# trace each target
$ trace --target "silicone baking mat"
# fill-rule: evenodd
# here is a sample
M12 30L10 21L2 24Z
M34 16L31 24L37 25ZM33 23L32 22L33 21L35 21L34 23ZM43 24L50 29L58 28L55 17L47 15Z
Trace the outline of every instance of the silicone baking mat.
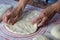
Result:
M32 40L32 38L37 36L41 34L44 35L45 35L52 40L59 40L57 39L50 34L50 31L54 25L60 24L60 14L57 13L48 25L42 28L41 28L36 32L32 34L28 35L18 35L8 31L5 27L4 25L6 24L0 23L0 40ZM0 3L9 4L13 5L15 7L17 3L18 2L15 2L11 0L10 1L8 0L7 1L3 0L2 1L0 0ZM26 10L36 10L41 11L42 9L28 5L27 4Z

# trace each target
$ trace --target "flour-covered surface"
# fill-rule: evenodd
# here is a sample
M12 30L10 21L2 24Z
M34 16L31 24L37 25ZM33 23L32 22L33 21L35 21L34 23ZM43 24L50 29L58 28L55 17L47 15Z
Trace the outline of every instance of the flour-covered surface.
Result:
M11 32L10 32L7 30L6 29L3 23L0 24L0 40L32 40L32 38L37 36L38 35L42 34L45 35L52 40L59 40L57 39L51 35L50 31L54 25L60 24L60 14L56 14L55 16L47 26L40 29L35 33L29 35L25 35L21 36L23 35L18 35L14 34ZM14 6L15 8L16 4L14 1L10 0L11 1L7 0L1 0L3 1L0 0L0 3L10 4ZM39 8L28 5L27 4L26 10L36 10L41 11Z

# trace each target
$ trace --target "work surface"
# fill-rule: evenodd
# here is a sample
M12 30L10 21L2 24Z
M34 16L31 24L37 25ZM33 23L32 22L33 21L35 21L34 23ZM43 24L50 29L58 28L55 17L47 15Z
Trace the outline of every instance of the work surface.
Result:
M56 14L49 24L47 26L40 29L35 33L30 35L20 36L22 35L17 35L12 33L7 30L6 29L3 23L0 23L0 40L32 40L32 38L37 36L38 35L42 34L45 35L52 40L59 40L55 38L50 34L50 32L51 30L54 25L60 24L60 14ZM17 4L17 2L15 2L12 0L8 1L10 0L5 0L7 1L3 0L2 1L0 0L0 3L9 4L13 5L15 7ZM41 11L42 9L28 5L27 4L26 10L35 10ZM32 8L33 9L31 9L31 8Z

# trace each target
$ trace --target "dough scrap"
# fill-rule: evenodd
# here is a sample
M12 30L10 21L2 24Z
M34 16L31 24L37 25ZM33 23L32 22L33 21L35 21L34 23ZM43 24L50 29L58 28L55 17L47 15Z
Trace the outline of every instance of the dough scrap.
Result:
M59 24L55 26L54 26L51 31L51 34L58 39L60 39L60 24Z
M31 40L49 40L46 36L40 35L36 37Z
M34 33L37 29L37 24L32 25L31 22L32 20L36 19L36 18L39 14L41 12L39 12L35 10L31 11L29 11L25 12L23 17L21 18L23 19L21 19L16 23L13 25L6 25L6 28L10 31L16 34L21 34L22 35Z

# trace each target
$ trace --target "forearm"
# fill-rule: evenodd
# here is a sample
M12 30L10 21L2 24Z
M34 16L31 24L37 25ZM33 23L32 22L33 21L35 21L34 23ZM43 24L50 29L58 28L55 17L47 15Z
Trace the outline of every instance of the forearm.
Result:
M23 10L29 1L30 0L19 0L19 2L18 7L17 5L18 10Z
M56 12L60 11L60 3L59 2L55 2L57 3L53 4L45 9L44 10L48 16L50 12L50 14L53 14L51 13L56 14Z

